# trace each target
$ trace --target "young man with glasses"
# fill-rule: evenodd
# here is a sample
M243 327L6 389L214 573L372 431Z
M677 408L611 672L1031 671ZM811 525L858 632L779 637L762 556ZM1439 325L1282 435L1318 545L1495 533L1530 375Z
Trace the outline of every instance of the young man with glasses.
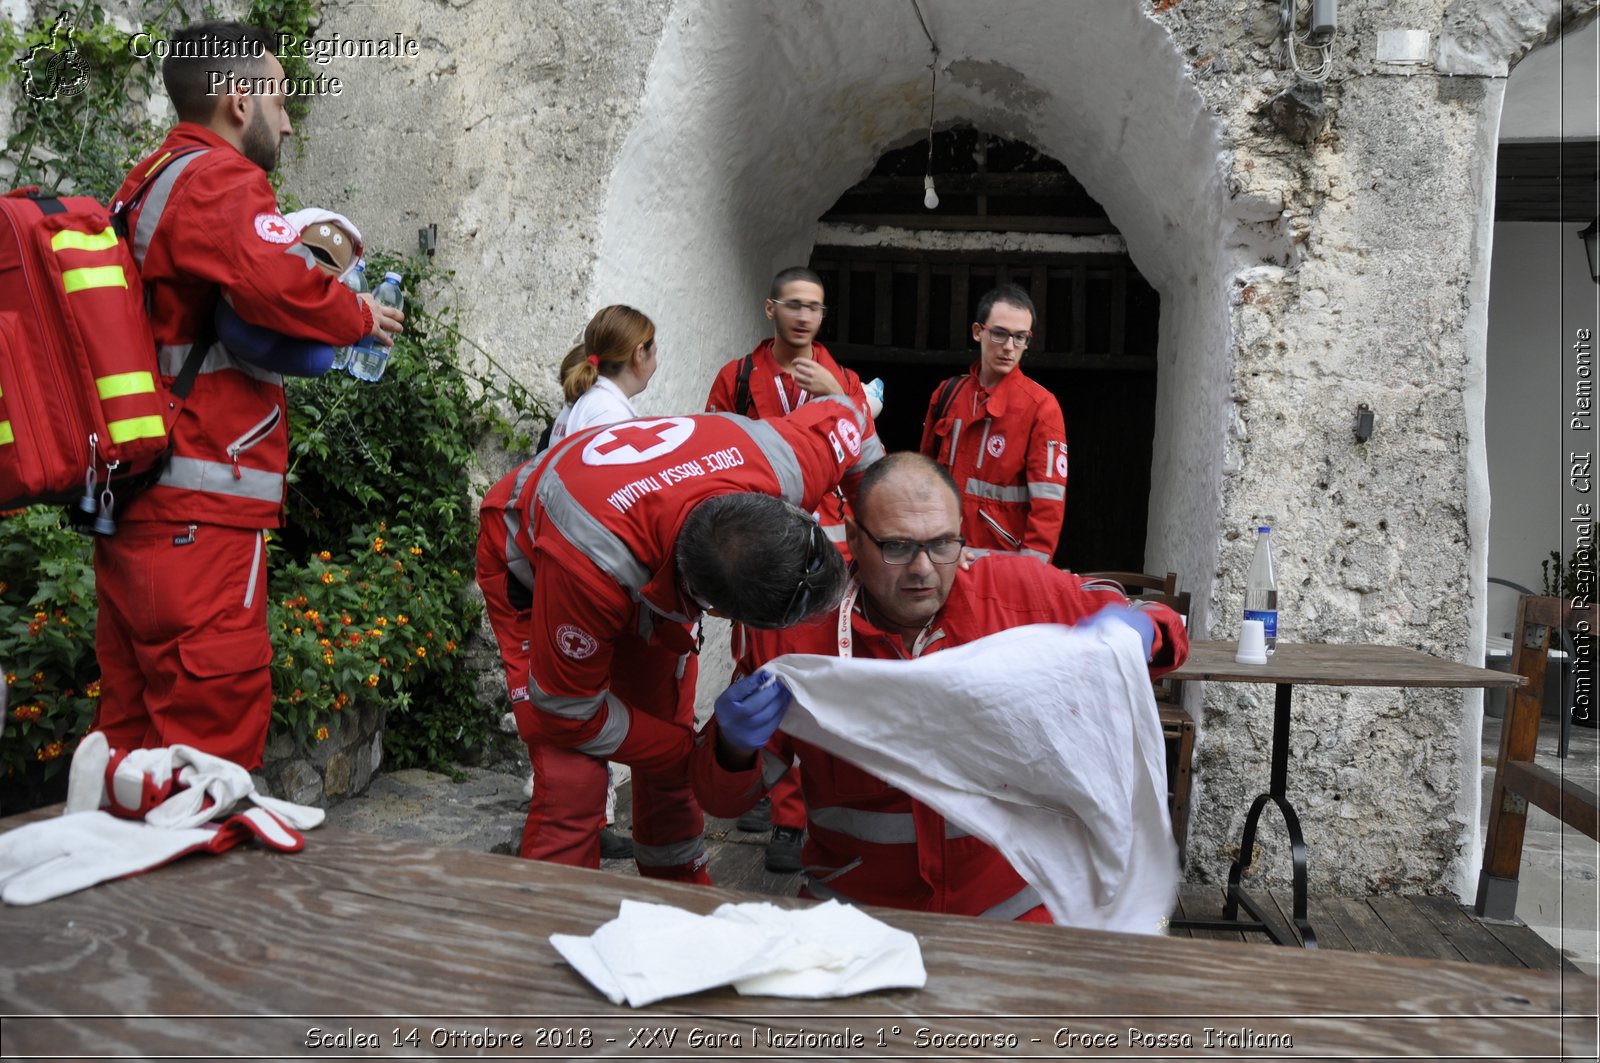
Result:
M1035 309L1027 292L1015 285L1005 283L983 295L971 333L980 346L980 357L965 376L947 379L931 396L919 451L948 469L962 491L962 528L970 546L1027 554L1048 564L1054 556L1064 521L1068 459L1063 416L1056 397L1022 373L1019 363L1033 338Z
M800 762L811 827L804 855L806 896L924 911L1049 923L1050 919L1037 894L994 848L945 821L933 810L850 763L776 731L791 698L760 666L786 652L880 659L908 659L958 646L1007 629L1033 624L1124 624L1139 632L1154 676L1176 667L1187 657L1187 640L1181 619L1166 607L1142 602L1136 610L1114 587L1016 556L989 553L962 570L961 496L945 470L922 455L892 454L863 474L848 531L855 558L854 579L834 615L781 631L753 631L742 649L737 681L717 699L715 715L700 732L691 764L695 794L713 815L736 816L794 761Z
M828 395L844 394L864 409L868 402L858 375L838 364L823 345L814 341L827 312L820 276L804 266L782 269L773 279L764 308L775 332L759 343L751 353L725 363L714 380L707 398L706 412L731 412L758 420L785 417L809 401ZM739 829L754 832L773 830L765 851L765 865L771 872L786 873L800 870L800 852L807 818L796 771L771 788L770 797L738 819ZM816 513L824 533L849 560L844 522L849 510L841 493L835 491L821 505Z

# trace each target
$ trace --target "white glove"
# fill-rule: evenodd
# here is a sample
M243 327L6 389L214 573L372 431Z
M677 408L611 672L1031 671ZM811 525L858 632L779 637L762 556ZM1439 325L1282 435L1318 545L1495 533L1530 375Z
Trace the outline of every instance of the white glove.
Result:
M324 810L280 800L257 792L249 773L234 763L188 746L134 750L122 755L109 750L103 732L93 732L80 742L72 762L65 813L69 814L108 808L113 814L168 829L194 828L226 813L244 797L271 811L292 827L303 830L319 827L325 817Z
M305 839L263 809L254 809L219 824L173 830L117 817L102 811L84 811L32 823L0 835L0 899L12 905L29 905L81 890L97 883L145 871L202 848L218 854L254 836L273 849L293 852L303 847Z

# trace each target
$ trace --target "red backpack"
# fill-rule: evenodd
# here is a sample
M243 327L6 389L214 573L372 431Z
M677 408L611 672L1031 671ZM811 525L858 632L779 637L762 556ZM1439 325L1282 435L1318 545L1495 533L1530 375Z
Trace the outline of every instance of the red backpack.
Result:
M81 513L99 513L94 530L110 534L113 497L155 482L169 455L169 432L215 335L210 313L171 388L162 381L139 273L127 241L125 215L161 173L149 174L128 202L112 212L91 197L47 197L34 188L17 189L0 197L0 510L38 503L77 503Z

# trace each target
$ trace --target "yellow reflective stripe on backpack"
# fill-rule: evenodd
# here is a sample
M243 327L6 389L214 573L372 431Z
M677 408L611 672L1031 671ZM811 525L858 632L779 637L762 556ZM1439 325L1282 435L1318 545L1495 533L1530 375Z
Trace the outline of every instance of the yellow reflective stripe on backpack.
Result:
M108 434L112 443L121 444L137 439L166 437L167 431L163 419L159 414L108 422Z
M70 230L64 230L55 234L51 241L51 247L53 251L71 250L98 251L110 249L116 246L118 241L114 230L108 226L99 235Z
M119 265L97 267L87 267L64 271L61 275L65 292L69 294L84 290L106 287L116 287L127 288L128 284L123 267Z
M14 442L14 433L9 420L5 421L0 421L0 445L10 444Z
M133 395L155 393L155 386L153 375L147 371L135 371L96 378L96 383L99 396L102 400L106 400Z

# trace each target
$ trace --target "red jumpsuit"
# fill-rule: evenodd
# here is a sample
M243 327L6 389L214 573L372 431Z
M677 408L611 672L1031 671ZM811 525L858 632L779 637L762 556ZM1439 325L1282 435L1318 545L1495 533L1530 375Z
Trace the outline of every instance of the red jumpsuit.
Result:
M746 382L747 400L741 407L738 380L745 358L737 358L725 364L715 378L707 398L706 412L728 411L756 419L772 419L786 416L813 397L780 368L773 353L774 339L764 339L749 356L752 365ZM769 789L773 826L803 830L807 821L797 766ZM817 512L820 525L847 561L851 560L843 520L850 512L841 492L834 492ZM821 343L812 343L812 358L838 380L846 393L860 408L867 409L867 399L858 374L839 365Z
M173 455L157 485L117 507L117 533L96 539L94 560L99 605L95 643L103 684L94 724L114 747L126 749L185 743L252 769L259 766L272 709L264 530L281 526L288 444L284 393L280 375L237 359L221 343L212 346L172 431ZM206 150L170 162L129 217L134 254L141 267L163 378L170 386L216 294L228 299L243 320L296 337L347 346L371 331L372 317L356 295L320 268L278 209L267 175L221 138L197 125L179 123L156 152L131 171L118 196L125 197L169 154L188 147Z
M694 790L705 808L718 816L735 816L757 800L767 784L799 760L810 820L804 852L807 896L914 910L1049 923L1050 918L1038 895L993 847L949 824L929 807L845 761L780 732L748 771L732 772L717 760L715 717L701 731L691 763ZM948 599L913 647L872 625L857 602L850 616L849 653L842 655L837 615L782 631L752 631L738 674L748 674L772 658L791 652L889 659L905 658L961 645L1003 630L1035 623L1074 623L1109 605L1128 601L1111 586L1016 556L991 554L956 576ZM1181 619L1165 606L1136 602L1154 621L1152 678L1180 665L1187 657L1188 640Z
M679 530L695 504L715 496L744 490L775 495L811 512L834 487L883 455L865 410L839 397L808 404L789 418L764 423L721 414L639 420L590 429L565 439L539 462L531 512L517 543L533 558L534 590L530 643L529 697L551 742L633 767L635 853L642 874L705 882L702 814L689 789L687 759L693 744L693 706L699 609L682 591L674 555Z
M528 631L531 621L532 572L530 562L515 539L528 503L535 462L531 459L511 471L491 488L480 506L480 530L476 553L476 576L506 672L507 686L519 733L528 748L536 784L518 853L524 858L595 868L600 866L599 832L603 826L608 777L604 761L547 742L528 698ZM507 579L516 579L526 592L513 603Z
M962 530L969 546L1023 553L1049 563L1054 556L1064 521L1068 459L1063 417L1056 397L1015 368L988 393L981 388L975 364L944 403L944 416L936 418L942 387L931 397L919 450L949 469L962 493Z

